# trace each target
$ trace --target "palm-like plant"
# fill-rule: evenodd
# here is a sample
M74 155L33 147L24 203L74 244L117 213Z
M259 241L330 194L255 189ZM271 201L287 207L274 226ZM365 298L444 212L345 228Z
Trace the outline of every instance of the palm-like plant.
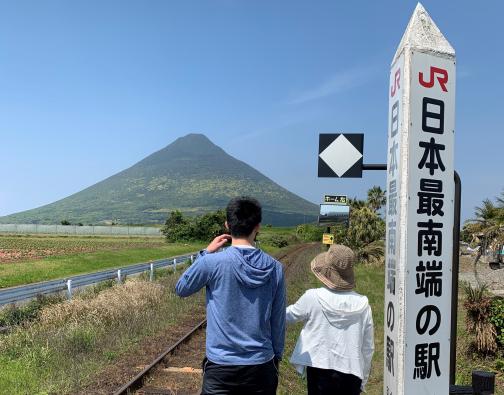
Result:
M354 209L351 214L350 219L350 226L346 233L345 240L345 244L352 248L356 253L360 261L371 262L379 260L384 255L384 243L383 239L385 235L385 222L370 208L365 206L359 209Z
M380 239L372 242L366 245L357 248L356 251L358 261L362 262L371 263L381 263L385 253L385 241Z
M385 191L380 188L382 187L377 186L373 186L372 188L368 190L367 196L367 202L370 208L377 212L381 209L380 208L386 204L386 195Z
M497 200L497 205L489 199L485 199L482 205L475 208L475 217L468 221L468 226L471 233L477 238L479 249L474 261L474 271L477 281L478 279L476 265L479 260L488 247L492 247L492 245L498 244L504 241L504 193Z
M504 189L501 193L501 196L497 198L497 204L499 208L504 210Z
M367 202L356 197L354 199L350 198L348 199L348 203L352 210L357 210L367 206Z

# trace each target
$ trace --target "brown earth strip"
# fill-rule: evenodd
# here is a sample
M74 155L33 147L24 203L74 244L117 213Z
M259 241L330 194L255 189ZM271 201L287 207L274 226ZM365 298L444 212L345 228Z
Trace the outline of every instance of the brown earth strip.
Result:
M201 330L196 334L192 336L188 343L181 346L176 353L164 359L164 363L151 373L145 382L145 386L135 393L138 395L170 394L177 395L189 395L198 394L201 388L202 382L202 374L198 372L205 354L205 331ZM285 268L286 282L289 283L289 278L294 277L301 267L309 262L315 253L320 251L320 243L310 243L295 246L277 255L276 258L282 262ZM175 368L168 371L167 368ZM186 370L181 370L185 368L189 368Z
M141 340L137 346L125 353L123 357L105 368L87 385L75 394L111 394L131 379L154 360L162 351L182 337L205 317L205 307L203 303L196 311L192 311L161 333ZM163 364L148 379L144 388L137 394L165 394L190 395L196 393L201 387L201 373L189 372L167 372L162 369L171 367L201 369L201 362L205 353L205 333L202 329L170 357L165 359ZM297 267L308 262L315 253L320 251L320 243L309 243L291 247L277 254L275 258L282 262L285 268L287 285L289 282L289 278L295 276Z
M141 371L144 367L152 362L160 353L164 349L169 345L174 343L186 333L200 322L205 316L205 311L204 306L200 306L196 311L191 311L180 320L174 323L163 332L151 337L143 339L135 348L131 350L115 363L108 366L102 371L97 376L91 383L76 393L84 395L93 394L99 395L104 394L111 394Z

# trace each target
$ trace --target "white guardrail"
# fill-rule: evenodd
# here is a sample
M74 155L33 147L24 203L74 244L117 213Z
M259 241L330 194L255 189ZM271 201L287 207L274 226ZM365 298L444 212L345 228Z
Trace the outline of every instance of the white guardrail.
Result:
M75 288L95 284L107 280L115 279L120 283L126 276L150 271L150 279L153 280L154 270L159 268L172 266L175 272L178 265L189 260L193 262L195 255L194 253L154 261L145 263L140 263L128 266L97 272L48 281L13 287L0 289L0 306L25 300L37 297L39 295L46 295L66 291L68 298L72 298L72 293Z

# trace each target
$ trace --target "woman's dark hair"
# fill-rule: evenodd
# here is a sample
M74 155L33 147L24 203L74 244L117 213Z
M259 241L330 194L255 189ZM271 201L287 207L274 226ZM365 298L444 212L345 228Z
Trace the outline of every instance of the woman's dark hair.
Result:
M260 203L255 199L250 197L242 196L231 199L226 208L226 218L231 236L237 237L248 237L256 226L262 221L262 209Z

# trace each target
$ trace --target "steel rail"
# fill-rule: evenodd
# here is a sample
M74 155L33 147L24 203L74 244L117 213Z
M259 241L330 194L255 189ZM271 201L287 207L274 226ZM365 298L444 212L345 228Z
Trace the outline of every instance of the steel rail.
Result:
M188 341L195 332L202 328L206 325L206 319L204 319L181 338L174 344L164 351L149 365L145 368L132 379L116 391L115 390L114 395L118 395L129 394L136 390L143 384L143 380L152 369L156 366L169 354L173 353L179 346Z
M113 393L115 395L124 395L131 394L142 386L144 378L148 375L151 370L162 361L163 361L166 356L174 351L182 344L188 341L195 332L205 326L207 321L205 318L197 325L188 332L173 345L159 355L156 359L133 378ZM291 255L293 255L313 246L313 243L305 243L288 250L276 258L279 262L280 261ZM286 276L291 265L288 265L285 269Z

